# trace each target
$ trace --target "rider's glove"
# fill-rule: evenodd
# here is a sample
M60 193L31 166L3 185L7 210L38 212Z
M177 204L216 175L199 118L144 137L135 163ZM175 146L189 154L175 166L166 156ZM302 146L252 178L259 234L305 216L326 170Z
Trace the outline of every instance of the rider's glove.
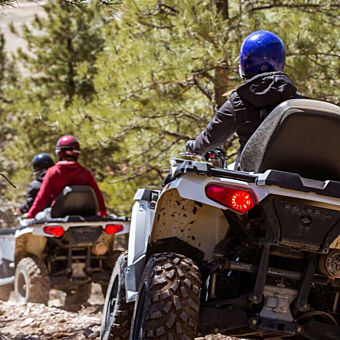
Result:
M194 140L190 140L186 142L186 151L189 152L193 152L194 148L194 144L195 142Z

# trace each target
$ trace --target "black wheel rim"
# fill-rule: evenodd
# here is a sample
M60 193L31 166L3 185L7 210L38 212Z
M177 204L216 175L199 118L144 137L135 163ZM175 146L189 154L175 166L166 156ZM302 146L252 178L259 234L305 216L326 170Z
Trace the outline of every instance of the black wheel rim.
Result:
M25 276L24 277L23 273L19 273L18 278L18 292L19 294L22 298L27 299L27 284Z
M106 307L105 329L106 332L109 328L114 322L115 316L114 318L114 313L117 301L118 301L117 297L118 289L118 282L119 284L118 278L114 281L110 295L110 297L108 303Z
M134 320L133 328L133 332L132 339L137 340L142 340L143 330L142 328L143 324L144 310L146 298L146 284L144 283L139 295L138 300L137 308Z

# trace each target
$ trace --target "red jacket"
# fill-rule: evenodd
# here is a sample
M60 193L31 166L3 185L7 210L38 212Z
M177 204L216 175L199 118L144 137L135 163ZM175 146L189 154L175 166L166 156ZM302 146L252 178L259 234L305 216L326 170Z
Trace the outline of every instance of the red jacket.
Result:
M88 185L92 187L97 197L99 205L99 209L98 216L106 216L107 214L106 208L102 194L91 172L86 168L82 166L77 162L73 161L60 161L48 169L36 198L35 199L33 204L28 213L27 218L34 218L37 213L43 210L52 198L52 207L54 204L56 199L65 187L69 185Z

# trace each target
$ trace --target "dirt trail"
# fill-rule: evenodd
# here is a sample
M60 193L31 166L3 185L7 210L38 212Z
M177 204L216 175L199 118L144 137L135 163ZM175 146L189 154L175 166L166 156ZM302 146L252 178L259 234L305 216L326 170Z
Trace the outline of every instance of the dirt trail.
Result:
M99 333L103 304L103 299L99 286L93 285L91 297L87 306L83 306L78 312L61 309L61 296L57 293L52 293L50 297L49 306L38 304L29 303L25 304L15 302L13 297L7 302L0 301L0 340L53 340L57 339L72 340L99 340ZM232 340L230 338L219 335L216 335L203 338L196 338L202 340Z
M22 340L38 340L67 339L73 340L88 339L99 339L99 333L103 304L103 300L100 289L94 286L91 298L88 305L83 307L78 311L66 310L61 307L62 303L63 294L58 292L52 292L50 296L49 307L42 304L26 303L17 303L13 297L7 302L0 302L0 340L7 340L11 339Z
M100 316L102 305L92 305L82 309L78 312L69 312L56 307L49 307L39 304L15 304L11 302L0 304L0 339L5 340L9 339L26 340L79 339L99 339Z

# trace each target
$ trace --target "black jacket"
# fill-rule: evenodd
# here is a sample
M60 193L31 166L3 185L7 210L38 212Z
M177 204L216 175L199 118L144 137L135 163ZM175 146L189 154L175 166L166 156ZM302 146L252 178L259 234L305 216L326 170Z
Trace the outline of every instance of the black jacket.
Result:
M235 131L238 135L240 144L242 149L248 140L271 110L282 102L295 97L297 89L287 75L282 72L269 72L257 75L241 84L231 95L229 99L220 108L215 114L214 118L210 121L207 127L196 139L194 144L193 151L202 154L212 150L224 143L227 138Z
M42 184L43 179L46 173L47 169L43 169L36 173L36 179L31 182L28 187L26 197L26 202L23 203L19 208L20 212L23 214L27 212L28 212L34 201L39 191Z

